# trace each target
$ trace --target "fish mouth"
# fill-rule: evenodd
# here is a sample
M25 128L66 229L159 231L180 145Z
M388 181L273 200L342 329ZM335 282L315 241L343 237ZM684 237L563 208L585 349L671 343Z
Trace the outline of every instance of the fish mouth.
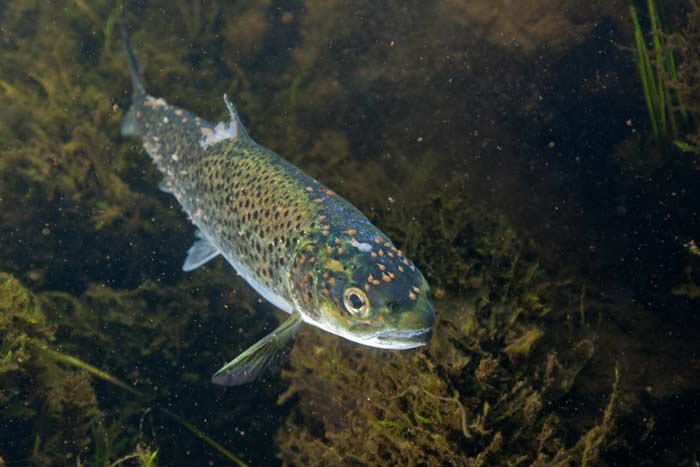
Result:
M423 346L432 338L432 327L427 327L413 330L391 330L380 333L375 336L378 347L393 349L408 349Z
M387 330L368 334L364 333L357 333L357 326L348 331L337 329L328 330L331 332L354 342L372 347L394 350L412 349L425 345L432 338L432 327L426 327L417 329L403 330ZM367 325L362 325L361 328L365 329Z

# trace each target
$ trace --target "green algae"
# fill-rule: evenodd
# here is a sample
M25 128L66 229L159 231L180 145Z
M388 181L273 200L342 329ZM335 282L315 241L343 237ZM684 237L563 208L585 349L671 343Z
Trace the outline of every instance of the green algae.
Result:
M566 412L558 402L571 394L578 377L595 352L595 329L585 318L585 292L566 281L554 282L549 274L519 258L528 255L528 243L511 234L512 228L493 215L476 218L454 212L461 219L470 219L473 231L485 231L486 226L501 229L473 239L468 252L450 256L453 263L463 258L479 276L456 283L444 283L447 295L435 302L438 316L434 337L425 350L402 353L357 348L313 330L300 338L292 356L292 368L282 373L291 385L278 402L299 401L278 435L281 460L291 465L521 465L600 465L602 451L615 440L614 424L619 388L615 381L603 418L578 427L565 422ZM446 249L460 249L437 241L420 247L447 258ZM436 211L429 206L412 208L416 216L430 219ZM561 300L573 292L581 302L567 304ZM562 322L568 322L569 332L561 333ZM451 210L436 215L450 217Z
M54 360L80 369L98 378L102 379L119 388L141 399L147 398L143 394L110 374L72 356L61 353L48 348L41 351ZM226 458L241 467L247 467L246 463L189 422L166 408L158 407L165 415L174 420L215 449ZM128 459L137 458L142 458L143 464L152 465L157 455L158 449L144 459L143 453L138 452L140 445L137 445L137 452L126 456L109 465L117 465ZM96 458L104 458L106 463L106 457L96 452Z
M133 417L144 417L142 406L151 405L234 463L243 466L247 464L190 422L155 401L156 397L152 388L146 393L137 387L145 384L128 384L109 373L72 356L52 349L58 338L65 339L64 326L71 329L71 348L79 339L95 341L97 335L107 339L104 329L124 322L126 315L116 304L129 302L131 309L136 306L133 301L145 288L133 292L89 291L80 299L64 293L47 292L37 296L30 293L12 276L0 274L0 334L4 356L0 370L4 380L0 388L0 402L14 424L26 419L33 422L32 435L35 441L31 449L31 459L38 465L75 465L90 459L90 465L119 465L125 463L154 464L155 458L142 433L132 431ZM121 401L122 407L116 415L100 408L93 384L87 375L95 376L136 397L132 403ZM162 340L152 340L150 350L142 340L137 346L141 356L157 353L161 363L169 361L164 355ZM89 320L94 306L107 307L104 297L112 302L109 306L114 313L101 315L99 320ZM136 349L122 348L124 362L137 360ZM27 381L37 380L43 383L26 393ZM136 321L128 319L129 332L134 332ZM167 329L161 322L151 320L147 323ZM135 446L133 452L123 454L130 445ZM65 365L81 371L63 370ZM110 341L111 350L115 350L114 341ZM47 315L54 323L48 326ZM94 352L93 357L105 358ZM141 378L157 376L145 374Z
M669 77L669 86L673 87L682 97L688 121L687 129L681 139L677 139L674 143L681 151L693 154L700 154L700 47L698 43L700 39L700 4L691 1L685 27L672 37L674 47L680 58L677 74Z
M48 346L55 342L55 326L48 324L39 299L25 288L13 277L0 272L0 340L5 357L0 368L2 379L0 386L0 405L3 415L3 431L17 435L12 439L23 440L18 448L10 449L7 437L0 446L8 461L16 461L17 452L24 452L24 457L30 459L33 465L79 465L87 456L93 443L95 434L111 423L99 405L97 395L89 377L84 372L65 369L45 353ZM91 465L108 465L114 458L105 454L102 461ZM130 448L128 444L113 453L118 456L121 450Z
M481 173L461 160L472 147L486 159L524 150L493 127L505 108L539 118L537 99L509 97L515 87L532 76L524 73L547 42L557 58L583 41L590 28L583 22L599 16L572 2L540 1L523 6L508 2L387 2L378 10L372 2L311 1L280 6L268 1L207 4L180 0L164 15L171 2L11 2L2 13L0 60L0 220L0 266L31 286L34 295L14 281L12 304L27 303L26 312L0 315L0 403L30 441L17 447L0 443L0 455L9 463L27 456L44 465L177 463L199 435L174 436L150 407L35 352L36 346L53 345L92 364L154 400L165 400L234 450L250 441L230 436L231 428L259 415L250 392L272 399L280 389L277 383L222 397L208 383L210 373L248 341L275 325L253 293L221 264L184 279L175 274L193 235L171 198L156 192L158 175L135 142L122 140L118 133L129 93L122 50L113 30L123 11L144 70L149 91L211 119L226 117L221 94L233 95L252 134L356 204L419 264L432 284L440 319L428 349L401 354L361 348L306 328L284 375L290 386L280 398L286 421L259 430L277 433L279 456L285 464L562 465L606 464L605 452L612 444L637 446L614 426L637 407L624 371L619 380L611 357L589 370L602 351L597 339L602 313L607 319L617 311L602 306L595 286L542 266L543 248L509 222L508 216L484 205L473 186L491 189ZM689 109L697 105L697 41L688 29L679 43L678 89ZM649 141L643 141L628 151L648 165ZM526 96L537 96L546 85L527 82ZM568 406L592 400L582 418ZM465 109L472 109L484 123L465 120ZM505 75L488 81L489 65ZM675 292L691 298L695 289L678 287ZM214 457L207 452L194 455L203 464ZM617 14L613 1L596 7ZM572 4L575 14L562 13L561 4ZM697 147L695 134L683 140ZM515 52L504 39L520 45Z
M122 46L113 33L116 20L125 15L127 23L137 24L138 7L132 10L119 2L68 1L55 3L14 2L3 9L0 58L0 235L3 239L0 268L20 277L39 293L27 295L42 306L4 323L1 356L3 423L18 423L22 429L6 425L17 436L0 443L0 455L8 461L31 457L39 464L99 465L147 463L158 438L178 429L167 422L156 436L154 415L146 408L148 401L133 401L90 381L84 372L62 368L83 358L140 393L193 407L202 403L192 387L208 385L209 374L221 365L222 354L242 350L242 331L231 332L214 346L202 346L214 329L244 329L252 334L264 332L274 317L249 322L257 297L247 289L237 290L225 270L168 288L144 279L161 276L162 269L178 270L192 235L170 200L157 194L158 176L138 147L121 139L119 129L129 97ZM221 79L222 63L201 62L202 74L192 74L184 48L165 47L150 34L134 33L144 63L147 81L154 93L175 96L210 118L226 114L219 96L228 90L242 92L233 79ZM204 42L211 38L211 28L225 18L236 18L231 7L202 8L195 15L189 2L180 2L182 26ZM168 77L189 76L201 83L216 82L217 89L204 101L195 90L185 94L173 90ZM174 424L191 432L183 446L204 462L215 455L196 445L205 434L196 428L198 413L192 423L182 418ZM227 411L207 397L211 412L222 410L220 417L208 417L209 428L233 415L245 419L245 406ZM53 345L68 353L60 362L36 351L38 345ZM161 449L157 462L170 462L181 453ZM163 251L175 251L158 259L153 245L165 239ZM31 378L37 378L36 392L23 393ZM207 313L212 309L229 310L224 319ZM170 21L162 18L159 29L169 29ZM166 383L175 374L178 384ZM209 42L201 48L212 50Z
M36 465L52 465L56 463L73 463L75 453L80 452L90 441L90 426L100 421L102 415L97 404L96 396L88 378L79 372L64 370L43 358L38 350L53 338L53 333L34 297L12 276L0 273L0 340L5 357L0 368L3 383L0 387L0 405L9 425L4 427L8 433L15 430L25 433L26 453Z

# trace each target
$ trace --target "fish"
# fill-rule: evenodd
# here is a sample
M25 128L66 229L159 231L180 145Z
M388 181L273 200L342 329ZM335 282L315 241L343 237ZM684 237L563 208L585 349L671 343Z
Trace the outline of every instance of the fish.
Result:
M255 142L249 134L233 104L224 93L223 100L230 118L227 122L211 123L187 110L150 95L145 91L141 71L124 26L121 36L125 46L132 88L131 104L122 122L121 131L124 137L140 137L144 149L163 176L160 188L175 197L196 228L196 238L184 261L183 271L193 271L221 255L249 285L270 303L290 315L281 325L218 370L210 379L215 384L233 386L252 382L267 370L278 369L288 357L301 324L306 323L356 343L379 348L400 350L421 347L431 339L435 313L426 279L410 259L361 212L345 199L274 152Z

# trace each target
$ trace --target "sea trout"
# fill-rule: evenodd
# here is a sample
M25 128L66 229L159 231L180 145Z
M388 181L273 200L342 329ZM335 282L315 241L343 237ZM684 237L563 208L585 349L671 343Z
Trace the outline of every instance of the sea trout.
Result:
M291 316L278 327L212 375L212 383L235 386L252 381L268 368L279 366L290 351L300 324L304 322L357 343L387 349L409 349L424 345L431 337L435 315L426 280L413 263L357 209L337 194L272 151L256 143L245 129L233 105L225 95L223 99L230 116L230 121L213 124L188 111L146 94L139 67L126 34L122 29L133 89L132 102L122 125L122 135L140 137L144 148L164 177L160 188L175 197L196 227L196 240L188 252L183 267L184 272L194 270L220 255L265 299Z

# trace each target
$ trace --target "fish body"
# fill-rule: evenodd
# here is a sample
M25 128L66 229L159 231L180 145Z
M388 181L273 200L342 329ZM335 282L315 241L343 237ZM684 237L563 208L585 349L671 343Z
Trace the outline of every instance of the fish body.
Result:
M253 380L268 367L278 364L288 352L300 323L305 322L358 343L390 349L406 349L421 346L429 340L435 312L428 296L428 284L414 264L356 208L337 194L272 151L256 143L248 134L231 102L223 96L230 115L230 122L213 124L183 109L147 94L141 82L138 66L125 36L134 91L131 106L122 126L122 134L140 137L146 150L164 177L160 187L175 197L196 227L198 239L190 249L183 267L185 271L193 270L221 254L264 299L291 315L285 323L217 372L213 379L214 383L233 385Z

